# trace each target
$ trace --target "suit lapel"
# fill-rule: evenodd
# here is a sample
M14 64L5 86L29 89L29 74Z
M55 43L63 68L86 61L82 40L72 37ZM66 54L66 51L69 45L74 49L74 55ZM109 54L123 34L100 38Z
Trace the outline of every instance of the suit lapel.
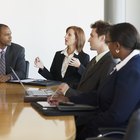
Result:
M92 61L95 61L93 59L95 58L92 59L91 63L89 63L88 69L87 69L82 78L80 83L80 87L85 81L86 83L87 78L88 80L89 78L90 77L95 74L96 74L96 71L101 68L101 66L104 62L105 60L106 62L106 58L107 58L109 54L108 53L104 55L96 64L92 66ZM91 70L88 70L89 69Z
M89 67L87 68L91 70L88 71L88 69L81 80L80 85L84 83L84 81L85 83L88 78L89 80L89 76L90 77L96 73L96 72L100 67L101 63L98 62L98 63L91 67L90 65Z

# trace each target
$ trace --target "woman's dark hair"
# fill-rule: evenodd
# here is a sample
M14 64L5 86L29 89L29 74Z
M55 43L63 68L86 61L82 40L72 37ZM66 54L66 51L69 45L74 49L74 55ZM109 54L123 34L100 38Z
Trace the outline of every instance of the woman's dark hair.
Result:
M121 23L113 25L110 28L109 32L111 41L116 42L117 42L125 48L130 50L139 49L140 51L140 38L139 34L137 30L132 24L128 23Z

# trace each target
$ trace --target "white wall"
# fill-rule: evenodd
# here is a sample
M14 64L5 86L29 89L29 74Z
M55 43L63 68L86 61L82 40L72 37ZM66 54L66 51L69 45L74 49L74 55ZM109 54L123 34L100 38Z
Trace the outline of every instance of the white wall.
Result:
M90 32L90 24L96 21L96 20L103 19L104 4L104 0L1 0L0 17L0 23L4 23L8 25L11 29L13 38L13 42L17 43L25 47L26 53L26 59L30 61L30 70L29 77L42 78L37 72L37 70L34 66L34 59L37 55L41 58L47 68L50 68L51 63L55 53L57 51L65 48L64 43L65 29L69 26L74 25L81 26L84 30L86 34L86 38L88 39ZM86 43L84 50L88 53L93 57L94 53L90 51L89 43Z

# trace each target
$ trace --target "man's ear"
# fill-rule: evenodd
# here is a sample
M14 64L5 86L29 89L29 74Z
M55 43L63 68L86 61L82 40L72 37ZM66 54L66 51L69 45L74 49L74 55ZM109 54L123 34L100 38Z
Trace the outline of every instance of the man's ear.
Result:
M101 35L100 37L101 41L105 41L105 35Z

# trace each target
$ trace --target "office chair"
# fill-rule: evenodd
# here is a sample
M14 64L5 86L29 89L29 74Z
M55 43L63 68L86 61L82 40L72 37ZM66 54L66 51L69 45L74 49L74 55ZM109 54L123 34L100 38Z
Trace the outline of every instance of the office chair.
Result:
M26 68L25 79L27 79L29 75L29 61L26 60L25 62L26 64Z
M121 128L117 127L119 128L115 127L116 128L112 127L108 127L104 128L99 128L99 131L102 133L96 137L85 139L88 140L123 140L123 136L124 137L126 133L126 129L125 128Z
M103 128L99 128L99 131L102 133L98 136L101 137L117 137L121 138L125 136L124 135L126 134L126 127L107 127Z
M140 140L140 131L139 133L140 129L140 109L137 110L137 111L133 113L132 117L130 119L128 126L126 130L126 132L123 138L108 137L98 137L88 138L85 140Z

